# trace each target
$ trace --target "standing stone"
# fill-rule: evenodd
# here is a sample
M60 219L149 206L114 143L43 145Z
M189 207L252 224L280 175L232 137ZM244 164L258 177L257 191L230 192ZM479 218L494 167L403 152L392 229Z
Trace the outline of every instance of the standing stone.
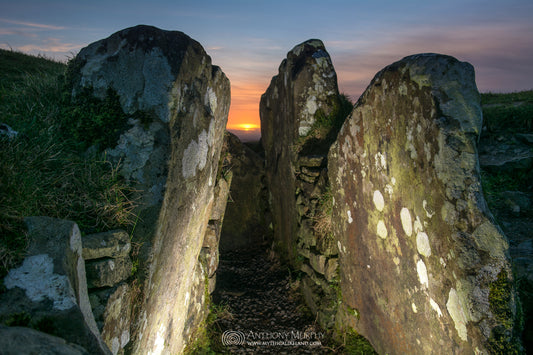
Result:
M401 354L456 353L506 353L520 348L515 342L518 335L515 326L517 303L506 239L488 211L481 189L476 142L481 128L481 109L472 66L447 56L432 54L422 54L405 58L387 67L378 73L357 103L351 116L345 123L329 155L329 174L334 194L333 225L338 243L342 294L346 313L338 319L339 324L348 325L369 339L379 353Z
M134 241L142 242L140 268L148 270L144 291L145 296L140 313L133 348L134 353L181 353L187 343L183 329L190 313L203 311L190 296L193 285L192 276L198 268L198 258L211 212L219 158L230 102L230 87L228 79L218 67L211 65L211 60L200 44L181 32L161 30L151 26L138 26L120 31L81 50L71 65L73 96L90 89L95 96L102 97L111 89L117 93L124 112L131 115L130 128L123 132L115 148L108 151L108 156L123 163L121 173L141 191L140 206L137 211L141 218L135 229Z
M331 112L339 97L336 74L329 55L320 40L312 39L294 47L280 65L278 75L272 78L271 84L261 98L260 109L262 143L265 151L267 182L271 196L271 206L275 240L281 243L283 250L287 250L289 261L296 258L294 246L296 242L298 216L296 206L295 193L296 189L295 182L294 163L297 158L296 144L299 138L308 135L319 116L326 116Z

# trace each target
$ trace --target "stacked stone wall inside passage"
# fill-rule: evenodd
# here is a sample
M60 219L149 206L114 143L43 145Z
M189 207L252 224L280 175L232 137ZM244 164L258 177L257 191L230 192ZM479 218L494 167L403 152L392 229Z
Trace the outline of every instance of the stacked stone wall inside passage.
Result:
M280 65L278 75L273 78L269 87L261 99L260 110L263 147L265 151L265 167L273 225L274 240L278 252L303 274L302 289L307 304L323 326L328 327L333 325L338 295L336 283L338 264L336 256L337 250L329 229L327 206L330 202L329 185L327 177L327 153L329 146L325 141L333 127L330 121L340 102L336 74L329 56L322 42L318 40L310 40L294 47ZM317 228L320 219L325 224L324 228Z

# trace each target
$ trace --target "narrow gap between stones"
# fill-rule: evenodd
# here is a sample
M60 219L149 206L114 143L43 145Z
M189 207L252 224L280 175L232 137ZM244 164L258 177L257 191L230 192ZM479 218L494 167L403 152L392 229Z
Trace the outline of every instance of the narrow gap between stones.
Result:
M274 252L271 218L264 169L264 154L261 143L250 142L242 143L233 134L228 134L225 143L228 153L224 164L232 175L230 192L222 227L219 245L219 261L216 273L216 286L211 296L210 314L207 320L210 348L217 353L301 354L323 354L335 352L335 348L327 332L322 329L311 312L305 304L301 289L302 272L293 268L286 262L281 261L278 253Z
M301 298L299 276L286 265L280 262L273 252L269 250L266 244L221 253L217 275L217 285L212 297L213 306L211 310L214 320L210 328L211 343L216 349L233 353L292 354L324 354L331 353L333 349L329 347L326 333L318 325Z

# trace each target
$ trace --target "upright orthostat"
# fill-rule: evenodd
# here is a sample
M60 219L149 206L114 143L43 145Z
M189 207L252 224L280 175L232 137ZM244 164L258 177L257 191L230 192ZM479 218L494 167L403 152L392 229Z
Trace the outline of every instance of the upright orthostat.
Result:
M296 260L295 248L297 231L296 190L295 165L299 154L297 146L299 140L309 134L318 118L328 116L338 102L339 96L336 73L323 43L317 39L311 39L294 47L280 65L278 75L274 76L266 92L261 96L260 111L262 142L265 152L265 166L268 186L270 191L274 236L287 252L289 260Z
M344 304L343 315L336 318L340 325L352 327L369 339L379 353L397 354L464 353L497 353L519 347L514 341L517 336L515 326L517 304L506 238L494 223L482 194L476 143L481 129L482 114L472 66L447 56L432 54L421 54L408 57L387 67L377 74L346 121L329 153L329 175L334 195L333 226L339 249L341 286Z
M200 44L181 32L161 30L151 26L136 26L116 33L83 49L71 65L73 96L90 91L94 96L103 97L112 89L118 96L124 112L131 116L127 129L122 133L116 146L108 151L108 157L122 162L121 173L141 190L139 214L140 218L133 237L143 241L141 256L149 255L148 260L141 260L141 266L146 266L147 272L144 294L133 346L134 352L144 354L181 353L204 312L204 270L200 264L198 258L211 214L217 177L217 169L230 103L230 83L219 67L211 65L211 60Z

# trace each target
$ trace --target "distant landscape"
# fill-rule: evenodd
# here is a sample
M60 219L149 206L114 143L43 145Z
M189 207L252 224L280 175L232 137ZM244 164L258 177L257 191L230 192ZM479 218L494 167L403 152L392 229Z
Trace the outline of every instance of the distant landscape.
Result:
M252 142L257 142L259 141L261 136L261 132L259 128L253 129L248 129L244 130L240 129L234 129L228 128L227 130L232 133L236 135L241 141L245 143Z

